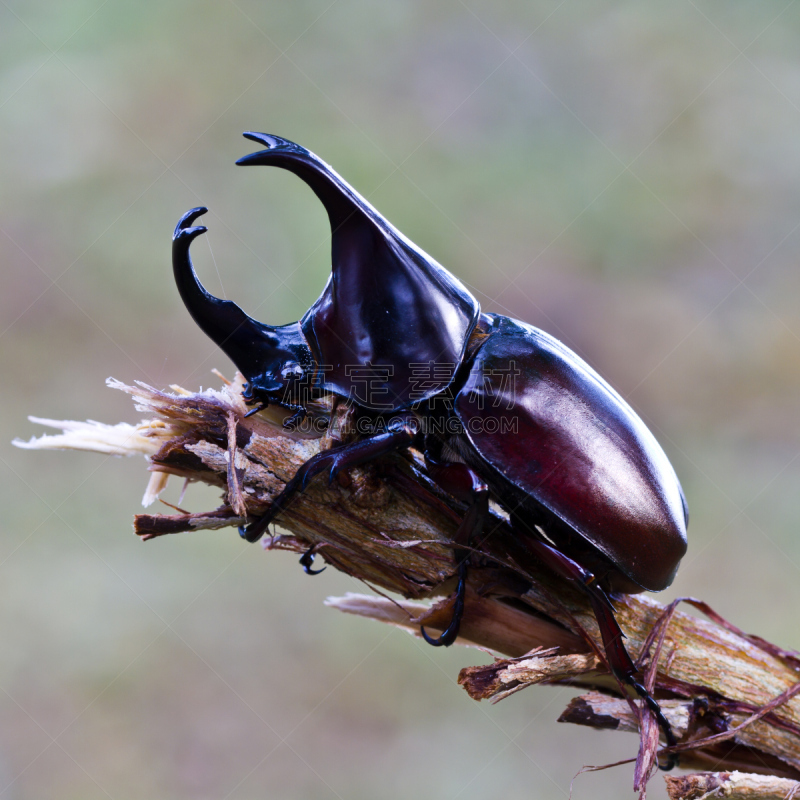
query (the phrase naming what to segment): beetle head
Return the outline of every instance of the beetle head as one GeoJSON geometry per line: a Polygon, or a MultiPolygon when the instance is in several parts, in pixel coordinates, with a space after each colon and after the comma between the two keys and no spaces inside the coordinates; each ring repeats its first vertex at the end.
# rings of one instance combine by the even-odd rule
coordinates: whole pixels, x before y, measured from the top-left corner
{"type": "Polygon", "coordinates": [[[239,165],[273,165],[295,173],[313,190],[328,212],[332,234],[332,274],[322,294],[299,322],[275,329],[250,318],[236,304],[213,297],[199,284],[189,258],[189,243],[206,228],[191,223],[207,209],[195,208],[180,220],[173,236],[173,264],[179,291],[195,321],[228,354],[248,380],[246,400],[255,401],[303,403],[300,386],[310,387],[304,376],[312,376],[315,389],[348,397],[361,406],[383,410],[399,410],[443,391],[452,381],[480,312],[479,304],[455,277],[393,227],[375,208],[317,156],[297,144],[272,135],[247,132],[245,136],[266,148],[238,160],[239,165]]]}
{"type": "Polygon", "coordinates": [[[192,226],[193,222],[208,210],[199,206],[187,212],[178,223],[173,234],[173,266],[176,283],[184,303],[197,324],[231,359],[248,381],[243,395],[246,402],[293,403],[301,401],[308,385],[307,377],[315,373],[315,364],[299,323],[276,327],[266,325],[251,318],[235,303],[212,296],[201,284],[194,270],[189,253],[190,243],[207,229],[203,226],[192,226]]]}

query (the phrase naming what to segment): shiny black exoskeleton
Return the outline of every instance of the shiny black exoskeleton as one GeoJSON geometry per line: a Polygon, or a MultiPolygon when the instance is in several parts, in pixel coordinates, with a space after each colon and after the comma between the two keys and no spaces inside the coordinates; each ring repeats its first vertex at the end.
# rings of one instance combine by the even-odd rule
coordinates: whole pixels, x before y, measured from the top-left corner
{"type": "MultiPolygon", "coordinates": [[[[429,475],[440,487],[469,506],[455,542],[466,547],[483,528],[491,499],[505,509],[528,549],[555,572],[586,590],[598,620],[608,661],[615,674],[634,688],[655,713],[670,745],[675,739],[657,703],[635,679],[635,667],[624,646],[607,592],[657,591],[668,587],[686,550],[687,509],[678,479],[661,447],[629,405],[577,355],[548,334],[520,321],[482,312],[477,301],[454,276],[407,239],[323,161],[297,144],[267,134],[245,133],[265,148],[239,160],[237,164],[278,166],[294,173],[308,184],[326,208],[332,228],[332,274],[322,294],[299,322],[275,328],[252,319],[233,303],[211,296],[199,283],[189,257],[190,242],[207,228],[192,225],[207,209],[193,208],[178,222],[173,239],[174,275],[184,303],[199,326],[227,353],[248,380],[243,398],[257,410],[273,404],[291,411],[286,427],[300,425],[313,401],[327,394],[342,398],[373,422],[372,432],[354,442],[319,454],[303,465],[267,513],[240,532],[249,541],[260,540],[270,523],[314,476],[324,471],[331,479],[339,471],[412,445],[424,452],[429,475]]],[[[452,623],[437,640],[423,634],[432,645],[450,645],[456,638],[464,605],[468,549],[456,549],[459,578],[452,623]]],[[[301,562],[310,573],[313,554],[308,552],[301,562]]]]}

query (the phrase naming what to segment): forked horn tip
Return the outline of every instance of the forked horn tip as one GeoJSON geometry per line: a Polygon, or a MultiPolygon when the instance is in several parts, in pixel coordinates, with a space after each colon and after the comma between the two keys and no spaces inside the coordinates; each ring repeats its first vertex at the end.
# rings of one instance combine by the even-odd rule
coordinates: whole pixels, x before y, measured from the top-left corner
{"type": "Polygon", "coordinates": [[[246,131],[242,133],[244,137],[250,140],[258,143],[269,149],[280,145],[288,141],[277,136],[265,133],[252,131],[246,131]]]}
{"type": "Polygon", "coordinates": [[[262,145],[266,149],[241,157],[235,163],[240,166],[249,165],[265,164],[273,154],[277,151],[308,155],[308,151],[303,148],[299,145],[293,142],[274,135],[263,133],[248,131],[243,133],[243,136],[262,145]]]}
{"type": "Polygon", "coordinates": [[[183,238],[182,233],[187,232],[191,229],[195,231],[194,236],[207,230],[203,225],[193,229],[189,228],[196,219],[206,213],[208,209],[205,207],[195,207],[187,212],[181,217],[176,226],[173,235],[173,239],[183,238]]]}

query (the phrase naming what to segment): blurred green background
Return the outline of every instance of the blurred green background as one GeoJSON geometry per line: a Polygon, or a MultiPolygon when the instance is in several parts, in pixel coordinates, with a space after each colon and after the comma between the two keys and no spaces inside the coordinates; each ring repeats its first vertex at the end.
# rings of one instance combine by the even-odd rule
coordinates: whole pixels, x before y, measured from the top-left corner
{"type": "MultiPolygon", "coordinates": [[[[635,755],[636,738],[555,724],[571,691],[533,688],[495,707],[475,704],[454,684],[460,666],[486,660],[478,651],[436,651],[398,631],[326,610],[324,597],[363,588],[330,571],[310,581],[290,555],[262,553],[230,531],[170,537],[143,546],[130,531],[147,478],[143,461],[15,450],[9,440],[43,432],[25,417],[138,421],[128,397],[104,388],[106,376],[160,386],[217,386],[211,367],[231,375],[231,364],[196,328],[179,302],[168,262],[171,230],[186,208],[207,204],[209,234],[195,249],[204,282],[271,324],[295,321],[319,294],[329,271],[329,234],[323,209],[302,182],[279,170],[236,170],[233,161],[254,148],[239,133],[259,129],[298,141],[328,161],[407,235],[469,284],[486,309],[521,318],[553,333],[594,365],[638,410],[672,458],[691,505],[690,550],[666,597],[699,595],[733,622],[788,647],[800,648],[800,536],[800,233],[800,3],[724,0],[675,2],[326,0],[205,2],[0,0],[0,237],[3,404],[0,467],[0,799],[59,798],[563,798],[577,769],[635,755]]],[[[573,798],[617,798],[630,795],[631,766],[577,778],[573,798]]],[[[217,492],[191,487],[184,503],[195,510],[216,506],[217,492]]],[[[657,777],[650,796],[665,796],[657,777]]]]}

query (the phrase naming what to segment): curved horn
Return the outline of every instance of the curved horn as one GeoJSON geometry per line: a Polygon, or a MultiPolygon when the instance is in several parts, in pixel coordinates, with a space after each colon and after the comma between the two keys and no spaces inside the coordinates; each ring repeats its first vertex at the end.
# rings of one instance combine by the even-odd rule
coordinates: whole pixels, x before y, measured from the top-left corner
{"type": "Polygon", "coordinates": [[[251,318],[232,301],[222,300],[208,293],[199,281],[192,264],[189,252],[191,242],[199,235],[208,231],[205,226],[192,226],[193,222],[207,211],[203,206],[189,210],[179,221],[173,235],[172,259],[175,280],[183,302],[196,323],[232,360],[243,374],[250,380],[259,373],[278,343],[278,336],[273,333],[271,328],[251,318]]]}
{"type": "Polygon", "coordinates": [[[332,276],[322,294],[300,322],[303,330],[320,363],[332,366],[326,373],[326,386],[346,396],[356,389],[348,365],[383,365],[392,375],[381,390],[392,399],[392,408],[400,408],[441,391],[453,378],[455,367],[461,360],[471,331],[481,311],[478,302],[456,278],[401,233],[321,159],[303,147],[274,135],[250,132],[243,135],[266,148],[237,160],[238,165],[266,165],[284,168],[301,178],[316,194],[328,213],[332,231],[332,276]],[[428,382],[422,398],[414,387],[413,365],[437,362],[442,377],[428,382]]]}
{"type": "Polygon", "coordinates": [[[327,164],[310,151],[295,143],[270,134],[245,132],[245,137],[262,145],[266,148],[236,160],[236,165],[267,165],[281,167],[300,177],[314,192],[323,204],[328,214],[333,231],[355,216],[399,234],[361,195],[356,192],[327,164]]]}

